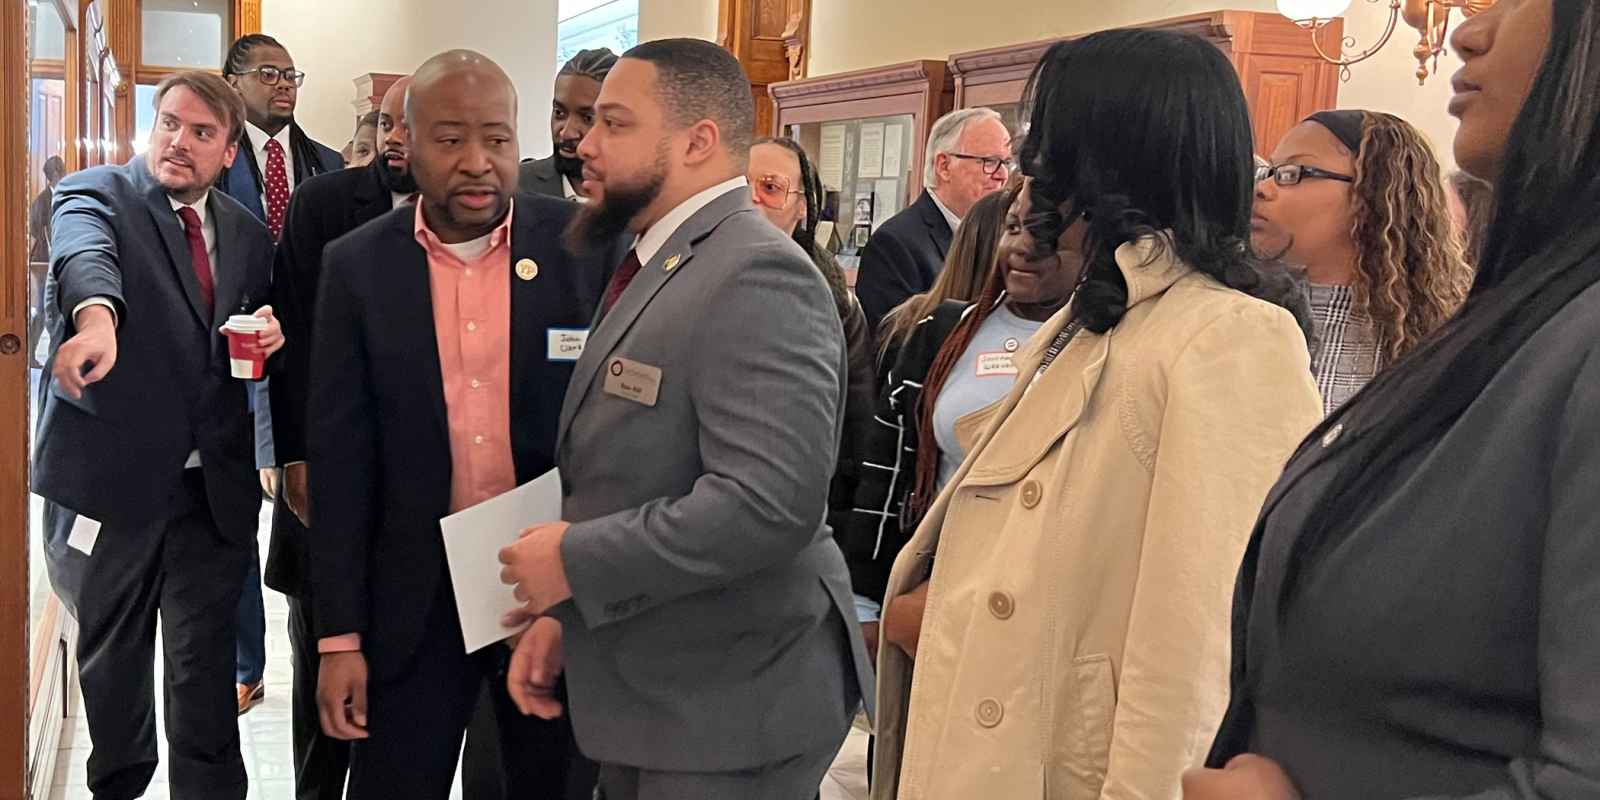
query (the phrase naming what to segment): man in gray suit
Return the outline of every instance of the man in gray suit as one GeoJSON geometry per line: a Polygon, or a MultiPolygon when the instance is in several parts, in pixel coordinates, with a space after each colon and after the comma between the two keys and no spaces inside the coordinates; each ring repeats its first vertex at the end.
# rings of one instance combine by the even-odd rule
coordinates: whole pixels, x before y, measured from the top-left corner
{"type": "Polygon", "coordinates": [[[608,77],[599,96],[597,125],[580,146],[586,187],[595,196],[569,230],[575,240],[605,243],[626,229],[639,237],[610,285],[565,399],[557,450],[566,496],[562,521],[533,528],[501,553],[505,579],[540,617],[520,641],[508,675],[509,689],[524,713],[557,716],[556,681],[564,665],[579,745],[600,767],[607,800],[811,799],[872,682],[863,647],[856,635],[846,566],[824,523],[844,393],[846,345],[830,292],[805,253],[754,210],[744,176],[755,117],[747,79],[732,55],[708,42],[684,39],[649,42],[626,52],[608,77]]]}

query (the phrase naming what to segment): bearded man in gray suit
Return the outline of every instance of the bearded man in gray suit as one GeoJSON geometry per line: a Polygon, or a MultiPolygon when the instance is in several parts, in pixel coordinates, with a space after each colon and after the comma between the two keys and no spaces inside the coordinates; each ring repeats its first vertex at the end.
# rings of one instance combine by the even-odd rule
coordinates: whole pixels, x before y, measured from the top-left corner
{"type": "Polygon", "coordinates": [[[863,697],[872,698],[870,670],[857,635],[846,567],[824,521],[839,432],[845,379],[845,343],[830,292],[805,253],[754,210],[745,174],[755,119],[748,80],[731,54],[709,42],[683,39],[646,43],[625,53],[600,89],[596,125],[580,146],[586,189],[594,199],[570,229],[574,239],[604,244],[625,230],[639,237],[608,289],[565,400],[557,449],[564,487],[563,521],[532,528],[501,554],[504,578],[539,617],[520,642],[507,681],[523,713],[562,714],[555,683],[563,668],[579,746],[601,765],[601,785],[608,800],[806,799],[812,798],[863,697]]]}

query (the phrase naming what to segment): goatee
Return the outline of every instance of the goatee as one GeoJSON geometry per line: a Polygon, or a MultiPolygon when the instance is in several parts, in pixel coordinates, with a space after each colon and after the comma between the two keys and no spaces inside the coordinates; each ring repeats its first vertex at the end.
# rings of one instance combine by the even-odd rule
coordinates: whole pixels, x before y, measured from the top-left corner
{"type": "Polygon", "coordinates": [[[418,185],[408,169],[402,172],[391,168],[388,164],[386,159],[381,153],[376,162],[381,183],[385,189],[392,193],[403,194],[415,194],[418,190],[418,185]]]}
{"type": "Polygon", "coordinates": [[[570,157],[562,155],[558,149],[554,156],[554,165],[558,174],[564,176],[575,186],[582,182],[582,172],[583,162],[581,158],[570,157]]]}
{"type": "Polygon", "coordinates": [[[564,240],[568,248],[575,253],[584,253],[603,248],[627,231],[632,220],[658,197],[666,179],[665,159],[660,159],[656,165],[656,169],[639,183],[628,185],[613,183],[605,185],[601,200],[586,203],[568,225],[564,233],[564,240]]]}

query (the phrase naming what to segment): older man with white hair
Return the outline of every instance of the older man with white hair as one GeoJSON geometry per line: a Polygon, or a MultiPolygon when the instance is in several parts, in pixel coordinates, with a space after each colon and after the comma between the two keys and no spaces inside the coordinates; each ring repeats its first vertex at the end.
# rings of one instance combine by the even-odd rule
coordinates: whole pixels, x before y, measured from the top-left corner
{"type": "Polygon", "coordinates": [[[869,323],[875,327],[884,315],[911,296],[928,290],[941,270],[955,230],[976,201],[1004,186],[1011,172],[1010,135],[998,113],[986,107],[954,111],[934,122],[925,155],[924,182],[926,189],[915,203],[883,223],[873,234],[862,254],[856,291],[869,323]]]}

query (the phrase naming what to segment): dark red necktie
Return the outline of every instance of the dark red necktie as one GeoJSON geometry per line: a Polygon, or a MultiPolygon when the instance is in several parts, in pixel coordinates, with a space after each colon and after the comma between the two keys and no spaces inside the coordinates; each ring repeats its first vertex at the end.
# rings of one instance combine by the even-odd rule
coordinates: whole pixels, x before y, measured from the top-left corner
{"type": "Polygon", "coordinates": [[[282,147],[276,139],[269,139],[265,146],[267,161],[265,173],[265,192],[267,225],[274,242],[280,238],[284,225],[290,194],[284,153],[282,147]]]}
{"type": "Polygon", "coordinates": [[[602,318],[608,314],[617,301],[631,283],[641,267],[636,251],[630,250],[628,256],[616,270],[606,291],[603,300],[601,314],[602,318]]]}
{"type": "Polygon", "coordinates": [[[208,311],[214,308],[214,280],[206,244],[204,238],[202,224],[197,212],[191,207],[183,206],[177,211],[183,223],[191,257],[191,264],[201,292],[205,307],[208,311]]]}

